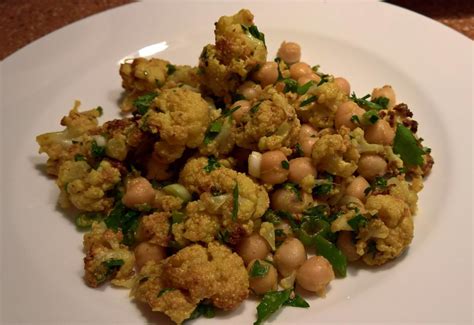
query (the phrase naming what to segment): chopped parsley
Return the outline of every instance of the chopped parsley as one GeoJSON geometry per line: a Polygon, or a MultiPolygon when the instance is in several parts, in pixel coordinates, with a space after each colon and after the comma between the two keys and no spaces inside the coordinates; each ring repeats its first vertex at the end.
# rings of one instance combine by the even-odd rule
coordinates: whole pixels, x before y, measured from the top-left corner
{"type": "Polygon", "coordinates": [[[317,85],[318,86],[319,86],[329,81],[330,77],[330,75],[328,74],[324,74],[320,75],[321,79],[317,85]]]}
{"type": "Polygon", "coordinates": [[[167,73],[168,75],[172,75],[176,70],[176,66],[171,64],[167,64],[167,73]]]}
{"type": "Polygon", "coordinates": [[[379,119],[379,118],[377,110],[372,110],[374,109],[366,111],[363,115],[364,121],[367,121],[367,124],[375,124],[379,119]]]}
{"type": "Polygon", "coordinates": [[[200,316],[204,316],[206,318],[211,318],[215,317],[215,311],[214,306],[208,303],[201,302],[195,309],[192,313],[188,320],[199,318],[200,316]]]}
{"type": "Polygon", "coordinates": [[[358,116],[359,115],[352,115],[351,120],[353,123],[360,124],[360,120],[358,116]]]}
{"type": "Polygon", "coordinates": [[[262,41],[265,46],[266,46],[265,39],[265,35],[259,31],[257,26],[255,25],[253,25],[248,28],[248,32],[254,37],[259,40],[262,41]]]}
{"type": "Polygon", "coordinates": [[[304,152],[302,148],[301,144],[297,143],[295,146],[295,151],[296,155],[297,155],[301,157],[305,156],[304,155],[304,152]]]}
{"type": "Polygon", "coordinates": [[[252,266],[251,270],[250,268],[249,276],[253,278],[260,277],[264,277],[269,271],[269,266],[265,263],[260,263],[259,260],[256,260],[252,266]]]}
{"type": "Polygon", "coordinates": [[[359,229],[365,227],[367,224],[367,219],[363,216],[361,214],[357,214],[356,216],[349,220],[347,222],[352,229],[356,231],[359,231],[359,229]]]}
{"type": "Polygon", "coordinates": [[[304,95],[314,83],[315,82],[311,80],[309,81],[303,85],[297,87],[296,92],[299,95],[304,95]]]}
{"type": "Polygon", "coordinates": [[[112,210],[104,221],[108,228],[117,231],[121,228],[123,235],[123,243],[129,246],[133,244],[135,240],[135,234],[139,223],[138,219],[140,215],[140,212],[135,210],[128,209],[119,199],[112,210]]]}
{"type": "Polygon", "coordinates": [[[133,101],[133,105],[137,110],[138,114],[143,115],[147,112],[154,99],[159,95],[155,92],[151,92],[144,95],[140,96],[136,99],[133,101]]]}
{"type": "Polygon", "coordinates": [[[374,185],[381,188],[386,188],[387,186],[387,180],[383,177],[379,176],[377,177],[376,177],[374,181],[374,185]]]}
{"type": "Polygon", "coordinates": [[[238,215],[239,205],[239,190],[238,183],[236,183],[233,190],[233,203],[232,216],[232,220],[235,221],[236,221],[238,215]]]}
{"type": "Polygon", "coordinates": [[[209,173],[218,168],[221,167],[221,166],[217,159],[213,156],[209,156],[208,159],[208,165],[205,166],[204,169],[207,172],[205,173],[209,173]]]}
{"type": "Polygon", "coordinates": [[[281,221],[279,216],[271,209],[267,209],[262,218],[263,218],[263,220],[271,223],[274,225],[276,225],[280,223],[281,221]]]}
{"type": "Polygon", "coordinates": [[[98,112],[100,117],[101,116],[103,115],[103,108],[100,106],[99,105],[96,109],[98,112]]]}
{"type": "Polygon", "coordinates": [[[91,153],[93,157],[98,158],[102,158],[105,154],[105,147],[99,146],[95,140],[93,140],[91,144],[91,153]]]}
{"type": "Polygon", "coordinates": [[[381,106],[383,108],[381,109],[386,109],[388,105],[389,101],[390,100],[386,97],[381,96],[371,100],[372,102],[381,106]]]}
{"type": "Polygon", "coordinates": [[[326,184],[321,184],[317,185],[313,188],[312,192],[314,196],[319,197],[326,195],[327,195],[331,192],[333,187],[332,183],[324,183],[326,184]]]}
{"type": "Polygon", "coordinates": [[[282,168],[283,168],[287,170],[289,170],[289,162],[287,160],[283,160],[282,162],[281,160],[281,164],[282,168]]]}
{"type": "Polygon", "coordinates": [[[211,122],[211,123],[208,129],[205,134],[205,137],[203,142],[207,145],[213,141],[221,131],[223,125],[223,121],[219,119],[218,119],[212,122],[211,122]]]}
{"type": "Polygon", "coordinates": [[[300,107],[302,107],[308,105],[317,100],[317,96],[313,95],[308,98],[304,100],[300,103],[300,107]]]}
{"type": "Polygon", "coordinates": [[[421,149],[417,140],[411,131],[406,127],[398,123],[395,136],[393,143],[393,149],[394,153],[399,154],[404,163],[408,166],[419,166],[423,165],[423,157],[421,156],[425,154],[422,148],[421,149]]]}
{"type": "Polygon", "coordinates": [[[359,106],[369,110],[374,110],[378,111],[386,108],[386,105],[381,105],[385,102],[382,101],[381,104],[379,102],[372,102],[367,99],[371,96],[368,94],[360,98],[359,99],[356,95],[354,91],[350,97],[350,99],[353,101],[359,106]]]}

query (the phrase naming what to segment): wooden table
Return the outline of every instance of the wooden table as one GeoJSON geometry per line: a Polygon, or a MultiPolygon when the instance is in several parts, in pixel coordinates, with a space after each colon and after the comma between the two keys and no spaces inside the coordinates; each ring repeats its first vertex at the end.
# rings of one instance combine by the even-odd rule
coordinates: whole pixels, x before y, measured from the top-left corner
{"type": "MultiPolygon", "coordinates": [[[[0,0],[0,33],[2,41],[0,43],[0,59],[2,60],[22,47],[35,40],[64,26],[80,19],[105,10],[132,2],[131,0],[84,0],[80,1],[68,0],[0,0]]],[[[412,10],[441,22],[473,39],[474,39],[474,2],[467,0],[452,0],[448,1],[428,0],[394,0],[389,2],[412,10]]]]}

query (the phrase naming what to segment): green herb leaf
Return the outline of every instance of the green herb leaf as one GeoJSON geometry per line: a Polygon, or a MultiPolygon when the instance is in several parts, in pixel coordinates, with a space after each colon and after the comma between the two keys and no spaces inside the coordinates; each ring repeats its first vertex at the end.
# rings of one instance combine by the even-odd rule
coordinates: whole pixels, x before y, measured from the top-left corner
{"type": "Polygon", "coordinates": [[[216,238],[217,236],[218,241],[224,244],[228,244],[230,239],[230,234],[227,230],[223,230],[218,232],[216,238]]]}
{"type": "Polygon", "coordinates": [[[265,37],[264,33],[261,33],[258,29],[256,25],[253,25],[248,28],[248,32],[254,37],[258,39],[263,42],[263,43],[266,47],[265,41],[265,37]]]}
{"type": "Polygon", "coordinates": [[[289,162],[287,160],[283,160],[282,162],[281,160],[281,164],[282,168],[287,169],[285,170],[289,170],[289,162]]]}
{"type": "Polygon", "coordinates": [[[386,109],[388,105],[389,101],[390,100],[386,97],[381,96],[371,100],[374,103],[382,107],[382,109],[386,109]]]}
{"type": "Polygon", "coordinates": [[[259,107],[262,102],[263,101],[259,101],[259,102],[250,108],[250,112],[253,114],[257,113],[259,109],[259,107]]]}
{"type": "Polygon", "coordinates": [[[300,295],[297,294],[296,293],[294,298],[289,298],[284,304],[284,306],[289,306],[293,307],[306,308],[310,307],[309,303],[304,300],[300,295]]]}
{"type": "Polygon", "coordinates": [[[351,228],[357,232],[361,228],[365,227],[367,224],[367,219],[363,216],[361,214],[357,214],[356,216],[349,220],[348,221],[347,223],[351,226],[351,228]]]}
{"type": "Polygon", "coordinates": [[[371,125],[369,124],[374,124],[379,120],[378,111],[376,110],[370,109],[372,110],[367,111],[363,114],[363,118],[365,122],[366,120],[366,124],[371,125]]]}
{"type": "Polygon", "coordinates": [[[168,75],[172,75],[176,70],[176,66],[171,64],[167,64],[167,73],[168,75]]]}
{"type": "Polygon", "coordinates": [[[204,316],[206,318],[211,318],[215,317],[215,310],[213,305],[206,303],[200,303],[195,309],[192,313],[188,320],[199,318],[200,316],[204,316]]]}
{"type": "Polygon", "coordinates": [[[135,234],[139,223],[138,219],[140,215],[140,211],[131,210],[124,206],[122,202],[119,199],[112,210],[104,221],[108,228],[117,231],[121,229],[124,236],[123,241],[124,244],[129,246],[133,244],[135,240],[135,234]]]}
{"type": "Polygon", "coordinates": [[[105,154],[105,147],[99,146],[95,140],[93,140],[91,144],[91,153],[93,157],[98,158],[102,158],[105,154]]]}
{"type": "Polygon", "coordinates": [[[170,291],[177,290],[174,288],[165,288],[161,290],[160,291],[157,296],[158,298],[162,296],[166,293],[170,291]]]}
{"type": "Polygon", "coordinates": [[[423,149],[419,147],[419,143],[418,142],[411,131],[406,127],[401,124],[398,124],[393,144],[393,149],[394,153],[399,154],[404,163],[408,166],[419,166],[423,165],[423,158],[422,156],[424,153],[423,149]]]}
{"type": "Polygon", "coordinates": [[[383,106],[377,103],[366,100],[371,96],[368,94],[361,98],[358,98],[355,93],[354,91],[350,97],[350,99],[353,101],[358,105],[363,108],[370,110],[374,110],[378,111],[385,108],[383,106]]]}
{"type": "Polygon", "coordinates": [[[320,75],[321,79],[317,85],[318,87],[323,84],[329,81],[330,77],[330,75],[328,74],[324,74],[320,75]]]}
{"type": "Polygon", "coordinates": [[[252,278],[260,277],[264,277],[268,272],[269,270],[269,266],[265,263],[260,263],[259,260],[256,260],[252,266],[251,270],[250,268],[249,276],[252,278]]]}
{"type": "Polygon", "coordinates": [[[263,220],[271,223],[274,225],[276,225],[280,223],[281,221],[279,217],[273,210],[269,208],[264,214],[262,218],[263,220]]]}
{"type": "Polygon", "coordinates": [[[74,160],[77,161],[86,161],[86,159],[84,155],[80,154],[76,154],[74,157],[74,160]]]}
{"type": "Polygon", "coordinates": [[[316,254],[325,257],[331,264],[336,274],[341,277],[345,277],[347,268],[347,260],[345,255],[332,243],[323,237],[321,236],[316,236],[315,240],[316,254]]]}
{"type": "Polygon", "coordinates": [[[319,197],[326,195],[327,195],[332,191],[333,187],[332,183],[328,183],[324,184],[321,184],[317,185],[313,188],[312,192],[314,196],[319,197]]]}
{"type": "Polygon", "coordinates": [[[304,100],[300,103],[300,107],[304,107],[304,106],[308,105],[317,100],[317,96],[313,95],[308,98],[304,100]]]}
{"type": "Polygon", "coordinates": [[[204,167],[204,170],[207,172],[205,173],[209,173],[218,168],[221,167],[221,166],[217,159],[213,156],[209,156],[208,159],[208,165],[204,167]]]}
{"type": "Polygon", "coordinates": [[[281,308],[284,303],[289,299],[291,293],[290,289],[282,291],[277,291],[267,292],[263,297],[260,303],[257,307],[257,319],[254,325],[259,325],[266,320],[274,313],[281,308]]]}
{"type": "Polygon", "coordinates": [[[99,106],[95,109],[99,112],[99,116],[102,116],[103,114],[103,108],[100,106],[99,106]]]}
{"type": "Polygon", "coordinates": [[[103,262],[104,266],[105,266],[110,269],[111,268],[116,268],[122,266],[124,263],[125,262],[121,259],[110,259],[108,260],[103,262]]]}
{"type": "Polygon", "coordinates": [[[282,80],[284,82],[285,86],[284,90],[283,91],[284,93],[291,92],[297,92],[298,86],[298,84],[296,80],[290,78],[286,78],[282,80]]]}
{"type": "Polygon", "coordinates": [[[137,110],[137,112],[141,115],[145,115],[154,99],[157,97],[157,93],[153,92],[151,92],[144,95],[140,96],[135,100],[134,99],[133,105],[137,110]]]}
{"type": "Polygon", "coordinates": [[[302,157],[304,156],[304,152],[302,148],[301,144],[297,143],[295,146],[295,151],[296,155],[300,156],[298,157],[302,157]]]}
{"type": "Polygon", "coordinates": [[[353,123],[360,124],[360,120],[358,116],[356,115],[352,115],[351,120],[353,123]]]}
{"type": "Polygon", "coordinates": [[[378,176],[377,176],[374,181],[374,185],[380,188],[386,188],[387,186],[387,181],[384,177],[378,176]]]}
{"type": "Polygon", "coordinates": [[[238,215],[239,205],[239,190],[238,183],[236,183],[233,190],[233,203],[232,216],[232,220],[235,221],[236,221],[238,215]]]}
{"type": "Polygon", "coordinates": [[[206,145],[212,142],[217,136],[220,132],[222,128],[223,124],[223,121],[219,119],[217,119],[211,123],[207,131],[206,130],[204,141],[203,141],[206,145]]]}
{"type": "Polygon", "coordinates": [[[314,83],[315,82],[311,80],[309,81],[303,85],[297,87],[296,93],[299,95],[304,95],[314,83]]]}

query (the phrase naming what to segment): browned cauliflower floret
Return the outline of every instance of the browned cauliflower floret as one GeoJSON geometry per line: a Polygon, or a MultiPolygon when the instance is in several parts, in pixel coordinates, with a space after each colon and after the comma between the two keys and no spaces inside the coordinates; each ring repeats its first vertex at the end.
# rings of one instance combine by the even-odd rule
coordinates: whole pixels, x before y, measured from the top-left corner
{"type": "Polygon", "coordinates": [[[209,104],[202,98],[200,94],[184,88],[163,89],[155,99],[147,113],[143,116],[142,121],[147,130],[154,134],[159,134],[160,139],[155,146],[154,154],[155,158],[160,158],[166,163],[172,162],[169,160],[170,155],[174,161],[180,157],[185,148],[197,148],[202,142],[209,123],[209,104]]]}
{"type": "Polygon", "coordinates": [[[226,310],[235,309],[248,295],[248,276],[242,260],[236,253],[232,253],[230,249],[215,242],[211,242],[207,249],[199,245],[190,245],[164,261],[162,277],[169,283],[171,287],[186,290],[190,293],[191,298],[199,300],[209,298],[216,307],[226,310]]]}
{"type": "Polygon", "coordinates": [[[412,185],[406,181],[401,177],[401,179],[397,178],[393,178],[388,181],[389,186],[390,185],[389,194],[400,199],[407,203],[410,208],[411,213],[414,214],[416,213],[417,207],[418,196],[416,191],[412,189],[412,185]]]}
{"type": "Polygon", "coordinates": [[[365,231],[359,234],[359,239],[356,244],[357,252],[359,255],[363,255],[362,260],[369,265],[381,265],[399,256],[409,245],[413,237],[414,226],[412,217],[408,205],[400,199],[389,195],[375,195],[368,198],[365,206],[368,211],[375,211],[380,219],[374,219],[369,225],[365,231]]]}
{"type": "Polygon", "coordinates": [[[86,257],[84,258],[85,280],[87,284],[92,287],[96,287],[108,280],[112,279],[111,283],[120,286],[128,286],[130,280],[134,272],[133,270],[135,261],[134,254],[128,250],[127,246],[120,244],[123,238],[121,231],[115,232],[107,228],[104,222],[94,222],[91,231],[84,236],[84,247],[86,251],[86,257]]]}
{"type": "Polygon", "coordinates": [[[152,91],[165,82],[167,75],[168,66],[169,62],[167,61],[155,58],[149,59],[141,58],[137,58],[129,63],[127,62],[120,65],[120,74],[122,78],[122,84],[123,88],[129,91],[137,91],[141,92],[152,91]]]}
{"type": "Polygon", "coordinates": [[[263,40],[263,36],[253,24],[253,14],[248,10],[243,9],[233,16],[222,16],[216,24],[215,35],[216,44],[205,46],[200,57],[199,66],[201,73],[203,87],[214,96],[224,97],[225,100],[230,101],[230,96],[253,69],[266,61],[267,50],[263,40]]]}
{"type": "Polygon", "coordinates": [[[211,242],[207,248],[195,244],[182,249],[159,264],[150,261],[141,269],[131,294],[137,299],[149,304],[153,311],[162,311],[178,324],[189,318],[199,302],[205,299],[209,301],[215,306],[221,309],[230,310],[237,308],[247,297],[249,284],[247,271],[241,258],[226,247],[216,242],[211,242]]]}
{"type": "Polygon", "coordinates": [[[147,141],[147,134],[140,129],[136,121],[132,119],[117,119],[104,123],[98,132],[102,135],[106,137],[105,154],[110,157],[120,161],[124,161],[130,151],[137,149],[141,144],[147,141]]]}
{"type": "Polygon", "coordinates": [[[137,230],[136,236],[138,240],[143,241],[148,241],[151,243],[164,247],[168,246],[170,225],[169,219],[171,215],[169,212],[156,212],[149,215],[144,216],[141,220],[137,230]]]}
{"type": "Polygon", "coordinates": [[[267,87],[257,99],[252,102],[253,109],[247,114],[243,116],[242,120],[234,124],[233,132],[235,135],[236,144],[241,147],[248,149],[260,151],[275,150],[284,147],[290,147],[295,145],[300,128],[300,123],[297,117],[294,109],[288,102],[284,95],[278,92],[272,87],[267,87]]]}
{"type": "Polygon", "coordinates": [[[325,171],[332,174],[343,177],[348,177],[352,175],[358,167],[355,161],[346,161],[344,155],[349,152],[350,146],[344,137],[338,134],[332,135],[328,134],[318,138],[313,146],[312,155],[313,162],[317,167],[318,170],[325,171]]]}
{"type": "MultiPolygon", "coordinates": [[[[66,161],[60,168],[57,183],[64,197],[77,208],[84,211],[108,211],[112,206],[115,198],[106,196],[106,191],[113,189],[116,184],[120,182],[121,178],[120,171],[112,166],[108,161],[103,160],[97,169],[93,169],[84,161],[66,161]]],[[[65,208],[67,201],[62,201],[65,208]]]]}
{"type": "Polygon", "coordinates": [[[208,242],[216,235],[219,229],[227,231],[231,235],[243,235],[252,233],[255,223],[264,213],[269,205],[268,195],[263,187],[255,183],[246,175],[220,165],[212,165],[213,170],[209,164],[214,160],[203,158],[196,158],[188,161],[181,172],[180,182],[192,192],[200,194],[200,199],[187,205],[186,211],[187,219],[181,229],[185,238],[192,241],[197,240],[208,242]]]}
{"type": "Polygon", "coordinates": [[[300,119],[305,122],[308,122],[317,129],[328,128],[334,126],[334,119],[335,113],[340,104],[347,101],[347,97],[334,81],[330,81],[318,86],[314,86],[310,88],[306,94],[298,99],[298,107],[296,111],[300,119]]]}
{"type": "Polygon", "coordinates": [[[97,108],[82,112],[77,112],[81,102],[76,101],[68,116],[63,117],[60,124],[66,127],[64,131],[46,133],[37,136],[36,140],[40,147],[39,152],[41,153],[45,152],[48,156],[47,169],[48,174],[58,175],[60,165],[67,160],[73,160],[76,155],[80,155],[87,156],[90,147],[82,145],[83,142],[91,142],[86,133],[96,130],[98,125],[98,118],[101,114],[101,110],[97,108]]]}

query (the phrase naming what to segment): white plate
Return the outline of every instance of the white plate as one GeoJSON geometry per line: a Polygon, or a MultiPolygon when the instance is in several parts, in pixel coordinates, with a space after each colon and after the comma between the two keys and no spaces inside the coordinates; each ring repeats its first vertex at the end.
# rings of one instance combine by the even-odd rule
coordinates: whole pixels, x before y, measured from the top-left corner
{"type": "MultiPolygon", "coordinates": [[[[420,197],[420,208],[416,220],[415,238],[409,252],[397,261],[379,269],[350,270],[347,279],[334,281],[326,299],[312,299],[310,309],[285,308],[272,323],[318,323],[417,322],[426,321],[467,323],[471,321],[472,257],[472,184],[469,179],[472,166],[472,139],[470,117],[472,106],[472,42],[460,34],[417,14],[384,3],[313,3],[289,2],[257,3],[136,3],[93,16],[59,30],[29,45],[2,62],[1,157],[1,221],[2,243],[1,274],[2,320],[7,323],[19,322],[34,323],[136,323],[164,321],[129,302],[127,291],[109,288],[93,290],[85,286],[82,279],[82,234],[78,233],[70,219],[56,208],[57,189],[53,181],[44,176],[41,166],[47,159],[37,154],[36,134],[59,129],[58,122],[76,99],[83,100],[83,109],[100,105],[106,110],[102,121],[117,116],[117,103],[121,90],[117,64],[123,57],[151,44],[165,42],[169,46],[158,55],[180,64],[195,64],[202,47],[213,39],[213,24],[219,16],[231,14],[242,7],[249,7],[256,15],[256,23],[265,34],[271,58],[282,40],[298,41],[302,46],[304,60],[321,65],[322,70],[347,77],[358,95],[369,93],[374,86],[392,84],[400,101],[408,103],[420,125],[420,132],[433,151],[435,166],[420,197]]],[[[255,317],[255,302],[247,302],[234,312],[223,317],[228,323],[251,324],[255,317]]],[[[199,324],[219,324],[222,318],[198,320],[199,324]]]]}

